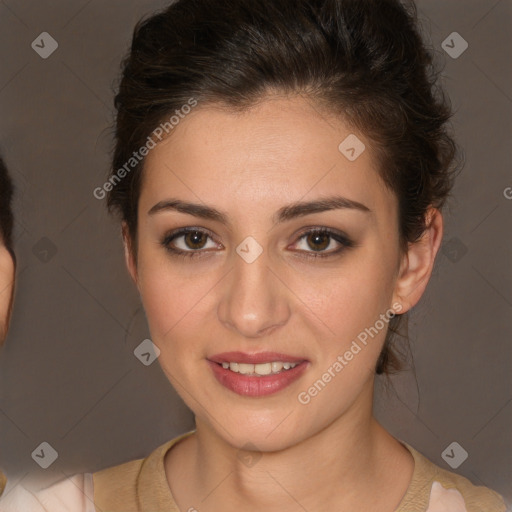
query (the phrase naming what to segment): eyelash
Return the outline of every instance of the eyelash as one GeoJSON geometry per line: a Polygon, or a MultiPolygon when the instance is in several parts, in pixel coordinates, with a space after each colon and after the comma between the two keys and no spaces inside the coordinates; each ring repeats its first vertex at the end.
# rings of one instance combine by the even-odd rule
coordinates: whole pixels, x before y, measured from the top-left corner
{"type": "MultiPolygon", "coordinates": [[[[318,227],[304,232],[298,237],[297,242],[312,234],[316,234],[325,235],[339,243],[342,247],[338,249],[324,253],[312,251],[299,251],[300,257],[308,259],[312,259],[332,257],[336,256],[348,248],[354,247],[355,243],[345,235],[328,228],[318,227]]],[[[185,251],[175,248],[170,245],[172,241],[185,235],[192,232],[197,232],[203,234],[212,239],[209,233],[203,229],[191,227],[192,228],[183,228],[176,232],[170,233],[165,236],[161,242],[161,244],[172,256],[187,259],[204,257],[206,253],[211,252],[208,250],[201,250],[201,249],[185,251]]]]}

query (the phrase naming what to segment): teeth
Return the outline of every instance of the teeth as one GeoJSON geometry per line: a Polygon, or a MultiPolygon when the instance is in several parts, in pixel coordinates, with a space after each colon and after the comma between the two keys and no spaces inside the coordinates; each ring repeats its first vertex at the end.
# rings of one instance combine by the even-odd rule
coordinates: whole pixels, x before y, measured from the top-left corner
{"type": "Polygon", "coordinates": [[[276,372],[280,371],[283,367],[283,364],[280,362],[272,362],[271,364],[271,368],[272,372],[276,372]]]}
{"type": "Polygon", "coordinates": [[[279,362],[271,362],[256,364],[252,364],[232,362],[223,362],[221,366],[225,369],[228,369],[234,372],[254,376],[264,376],[278,373],[282,370],[288,370],[294,368],[299,363],[279,362]]]}
{"type": "Polygon", "coordinates": [[[254,372],[259,375],[269,375],[272,371],[271,367],[271,363],[264,363],[262,364],[255,364],[254,367],[254,372]]]}
{"type": "Polygon", "coordinates": [[[238,366],[239,373],[246,374],[254,373],[254,364],[251,364],[239,363],[238,366]]]}

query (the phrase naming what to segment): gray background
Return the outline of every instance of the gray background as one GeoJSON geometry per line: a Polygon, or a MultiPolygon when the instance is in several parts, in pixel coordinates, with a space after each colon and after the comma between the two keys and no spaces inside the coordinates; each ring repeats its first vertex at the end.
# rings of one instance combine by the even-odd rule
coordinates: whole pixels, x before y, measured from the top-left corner
{"type": "MultiPolygon", "coordinates": [[[[121,58],[127,49],[135,21],[168,3],[164,1],[150,0],[29,1],[0,0],[0,148],[16,182],[16,250],[18,257],[16,303],[8,340],[0,355],[0,460],[12,481],[49,483],[77,471],[92,471],[144,455],[170,438],[193,427],[192,418],[156,364],[146,367],[134,357],[133,350],[148,334],[140,302],[124,266],[119,227],[105,212],[104,202],[94,198],[91,191],[105,181],[111,146],[112,99],[121,58]],[[43,440],[51,444],[60,456],[49,469],[42,470],[30,455],[43,440]],[[42,59],[30,45],[44,30],[57,40],[59,47],[48,59],[42,59]]],[[[410,334],[415,369],[392,378],[393,387],[378,385],[375,404],[378,418],[397,437],[408,442],[437,464],[451,470],[440,454],[455,440],[470,454],[457,471],[478,484],[490,486],[512,501],[512,413],[511,358],[512,306],[511,245],[512,203],[503,192],[512,185],[511,162],[512,87],[511,0],[418,1],[425,30],[444,66],[443,81],[457,111],[453,125],[466,154],[466,165],[457,182],[453,198],[445,214],[445,237],[433,276],[424,297],[411,315],[410,334]],[[470,46],[457,60],[448,56],[440,45],[453,30],[461,34],[470,46]]]]}

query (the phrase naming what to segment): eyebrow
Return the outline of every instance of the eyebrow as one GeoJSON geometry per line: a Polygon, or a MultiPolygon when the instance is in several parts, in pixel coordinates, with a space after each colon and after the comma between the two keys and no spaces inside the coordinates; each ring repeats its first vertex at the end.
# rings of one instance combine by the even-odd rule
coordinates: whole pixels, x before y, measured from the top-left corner
{"type": "MultiPolygon", "coordinates": [[[[311,214],[340,209],[348,209],[368,213],[373,212],[368,207],[361,203],[341,196],[333,196],[307,202],[298,202],[292,203],[281,208],[273,215],[272,220],[274,224],[282,223],[297,218],[311,214]]],[[[167,199],[157,203],[148,211],[148,215],[153,215],[160,212],[171,211],[176,211],[205,219],[216,221],[229,226],[231,225],[227,214],[215,208],[201,204],[192,203],[176,199],[167,199]]]]}

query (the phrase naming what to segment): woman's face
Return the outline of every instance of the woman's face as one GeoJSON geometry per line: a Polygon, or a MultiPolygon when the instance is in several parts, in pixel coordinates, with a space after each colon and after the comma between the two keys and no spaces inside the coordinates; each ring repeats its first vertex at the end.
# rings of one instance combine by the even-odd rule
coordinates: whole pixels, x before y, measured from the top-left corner
{"type": "Polygon", "coordinates": [[[12,301],[14,281],[14,263],[11,255],[0,239],[0,346],[3,342],[7,333],[7,331],[12,301]]]}
{"type": "Polygon", "coordinates": [[[353,131],[341,121],[321,116],[305,98],[288,99],[275,97],[244,113],[199,106],[175,127],[171,136],[148,153],[138,210],[138,260],[136,265],[128,254],[128,265],[140,292],[154,343],[160,348],[159,363],[180,395],[200,420],[234,446],[242,447],[249,441],[263,451],[287,447],[311,436],[343,417],[362,418],[371,414],[371,397],[375,366],[384,341],[388,321],[394,313],[407,311],[412,305],[397,294],[401,265],[398,233],[397,200],[379,179],[368,141],[360,134],[338,147],[353,131]],[[331,208],[315,202],[332,200],[331,208]],[[274,375],[247,375],[254,372],[265,374],[274,369],[274,375]],[[297,363],[288,370],[279,363],[297,363]]]}

